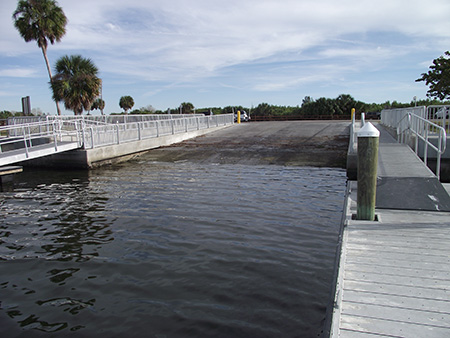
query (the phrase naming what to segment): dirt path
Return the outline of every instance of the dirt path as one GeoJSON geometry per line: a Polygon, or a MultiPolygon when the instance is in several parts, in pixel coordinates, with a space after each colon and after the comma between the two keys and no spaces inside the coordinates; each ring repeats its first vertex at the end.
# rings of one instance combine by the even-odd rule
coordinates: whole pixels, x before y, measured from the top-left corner
{"type": "Polygon", "coordinates": [[[347,151],[349,139],[349,122],[325,121],[285,121],[281,122],[260,122],[237,124],[219,131],[174,145],[153,150],[147,154],[152,160],[169,162],[180,161],[187,161],[228,164],[247,164],[251,165],[270,164],[297,166],[337,167],[345,168],[347,151]]]}

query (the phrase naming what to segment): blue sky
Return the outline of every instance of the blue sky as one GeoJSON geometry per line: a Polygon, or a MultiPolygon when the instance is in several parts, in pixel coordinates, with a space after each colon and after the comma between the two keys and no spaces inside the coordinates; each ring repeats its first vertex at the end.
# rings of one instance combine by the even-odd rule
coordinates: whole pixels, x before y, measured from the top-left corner
{"type": "MultiPolygon", "coordinates": [[[[216,0],[59,0],[59,4],[68,18],[67,32],[60,43],[49,46],[48,55],[52,66],[60,56],[76,54],[91,58],[99,69],[103,84],[103,97],[106,102],[106,113],[121,112],[118,102],[121,96],[130,94],[134,99],[136,108],[150,106],[163,110],[179,106],[183,102],[192,102],[196,108],[238,105],[251,107],[263,102],[278,105],[299,106],[304,96],[334,98],[341,94],[348,94],[363,102],[411,101],[413,97],[426,98],[427,86],[414,80],[427,71],[432,61],[450,49],[450,1],[446,0],[216,0]]],[[[56,110],[48,85],[48,77],[41,51],[34,42],[25,43],[13,26],[11,16],[17,5],[17,0],[1,0],[0,8],[0,110],[21,111],[21,97],[30,95],[32,107],[54,115],[56,110]]]]}

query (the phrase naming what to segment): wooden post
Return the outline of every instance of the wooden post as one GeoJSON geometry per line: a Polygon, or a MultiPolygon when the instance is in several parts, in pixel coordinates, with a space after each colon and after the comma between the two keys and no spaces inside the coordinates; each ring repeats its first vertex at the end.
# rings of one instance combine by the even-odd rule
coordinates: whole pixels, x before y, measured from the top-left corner
{"type": "Polygon", "coordinates": [[[357,197],[357,219],[373,221],[375,220],[375,212],[376,190],[378,156],[379,140],[379,131],[369,122],[357,133],[358,143],[358,151],[357,178],[358,182],[357,197]]]}

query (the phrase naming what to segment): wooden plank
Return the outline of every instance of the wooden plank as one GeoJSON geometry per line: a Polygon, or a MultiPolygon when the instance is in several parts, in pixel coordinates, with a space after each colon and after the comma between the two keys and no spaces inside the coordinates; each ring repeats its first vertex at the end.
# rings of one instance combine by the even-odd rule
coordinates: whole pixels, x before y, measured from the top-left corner
{"type": "Polygon", "coordinates": [[[408,252],[399,252],[395,253],[395,254],[391,252],[362,250],[346,250],[347,254],[353,256],[363,258],[365,257],[377,260],[381,263],[391,260],[398,260],[414,262],[415,264],[419,264],[422,262],[429,262],[438,264],[440,263],[449,264],[449,257],[441,254],[431,255],[415,256],[408,252]]]}
{"type": "Polygon", "coordinates": [[[416,277],[423,278],[428,280],[433,279],[446,280],[450,285],[450,271],[445,268],[441,270],[437,269],[434,270],[428,269],[425,272],[420,265],[413,268],[407,268],[395,266],[369,265],[353,264],[346,263],[346,270],[349,271],[360,274],[363,273],[368,274],[373,273],[385,276],[387,279],[389,276],[416,277]]]}
{"type": "Polygon", "coordinates": [[[450,313],[444,313],[436,311],[428,311],[404,308],[400,307],[391,307],[375,304],[360,303],[346,302],[342,310],[342,315],[345,316],[345,315],[359,317],[374,318],[382,320],[402,322],[409,322],[418,325],[437,326],[450,329],[450,313]]]}
{"type": "Polygon", "coordinates": [[[350,331],[353,337],[357,337],[364,333],[374,336],[378,335],[386,337],[415,337],[438,338],[449,337],[450,332],[450,328],[448,327],[436,325],[424,325],[406,321],[394,321],[361,316],[354,316],[346,315],[341,317],[341,324],[340,337],[343,338],[352,337],[346,333],[350,331]]]}
{"type": "Polygon", "coordinates": [[[403,246],[399,247],[386,245],[386,246],[370,244],[362,244],[350,242],[347,245],[347,251],[354,251],[355,253],[359,252],[362,254],[379,254],[390,255],[394,256],[397,254],[408,254],[412,256],[426,256],[442,257],[444,258],[449,256],[446,253],[446,246],[442,245],[436,248],[432,247],[421,247],[414,244],[416,243],[412,243],[408,246],[403,246]]]}
{"type": "Polygon", "coordinates": [[[439,300],[446,301],[450,301],[450,289],[439,288],[413,285],[395,284],[388,283],[359,280],[345,280],[345,289],[361,292],[368,292],[389,294],[403,296],[407,296],[439,300]]]}
{"type": "Polygon", "coordinates": [[[380,260],[376,257],[361,255],[349,257],[346,261],[346,264],[368,265],[377,266],[393,267],[406,268],[417,268],[420,264],[421,270],[426,271],[445,270],[449,268],[449,260],[426,261],[420,260],[411,260],[413,259],[406,260],[402,260],[398,259],[394,260],[388,259],[384,260],[380,260]]]}
{"type": "Polygon", "coordinates": [[[394,295],[381,293],[363,292],[351,290],[345,290],[343,294],[343,302],[364,303],[386,306],[390,308],[394,307],[403,308],[407,308],[412,310],[433,311],[444,313],[449,313],[450,301],[438,300],[398,295],[394,295]]]}
{"type": "Polygon", "coordinates": [[[446,279],[429,278],[425,276],[396,276],[395,274],[389,275],[383,275],[379,274],[375,271],[371,272],[361,272],[349,270],[345,269],[344,280],[350,280],[354,281],[357,280],[361,280],[370,281],[376,283],[390,283],[396,285],[415,286],[435,288],[445,289],[449,288],[450,281],[446,279]]]}

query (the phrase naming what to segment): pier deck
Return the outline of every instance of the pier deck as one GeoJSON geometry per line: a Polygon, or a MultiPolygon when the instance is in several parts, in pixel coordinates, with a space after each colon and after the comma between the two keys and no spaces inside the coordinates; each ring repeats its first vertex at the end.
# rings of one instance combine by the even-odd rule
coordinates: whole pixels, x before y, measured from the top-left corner
{"type": "Polygon", "coordinates": [[[395,142],[380,126],[380,140],[376,212],[378,218],[377,222],[359,221],[351,218],[356,212],[357,181],[349,181],[345,213],[345,219],[335,302],[331,332],[332,337],[450,337],[450,197],[442,186],[423,163],[407,148],[395,142]]]}

